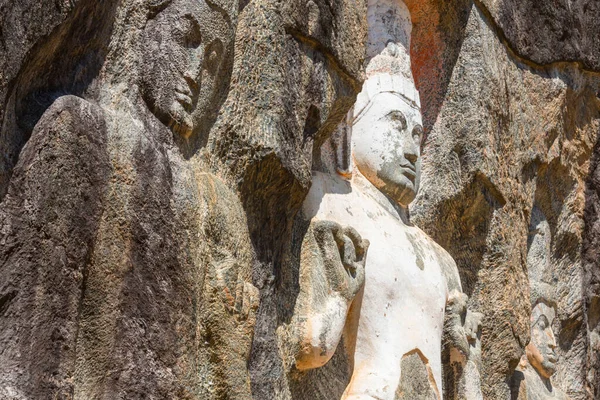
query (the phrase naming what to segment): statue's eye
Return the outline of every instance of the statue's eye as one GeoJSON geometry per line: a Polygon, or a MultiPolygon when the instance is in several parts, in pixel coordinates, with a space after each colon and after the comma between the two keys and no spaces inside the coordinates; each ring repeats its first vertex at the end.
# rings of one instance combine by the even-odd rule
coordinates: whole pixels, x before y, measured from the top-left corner
{"type": "Polygon", "coordinates": [[[407,126],[407,122],[405,117],[403,113],[397,110],[396,110],[389,112],[386,116],[388,120],[390,120],[393,124],[397,125],[400,130],[406,130],[407,126]]]}
{"type": "Polygon", "coordinates": [[[416,143],[420,145],[422,143],[423,135],[423,130],[422,126],[418,125],[416,125],[413,129],[412,133],[413,139],[416,143]]]}
{"type": "Polygon", "coordinates": [[[550,326],[549,323],[548,318],[547,320],[546,316],[542,315],[538,320],[537,324],[540,329],[540,330],[544,330],[548,328],[550,326]]]}

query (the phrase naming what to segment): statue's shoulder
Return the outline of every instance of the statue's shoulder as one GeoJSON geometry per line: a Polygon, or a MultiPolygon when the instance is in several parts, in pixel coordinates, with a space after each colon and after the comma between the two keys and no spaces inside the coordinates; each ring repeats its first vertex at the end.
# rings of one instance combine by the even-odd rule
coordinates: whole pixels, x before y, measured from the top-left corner
{"type": "Polygon", "coordinates": [[[105,113],[101,107],[82,98],[72,95],[66,95],[57,98],[45,111],[35,126],[27,145],[29,147],[34,146],[38,146],[42,143],[51,140],[62,139],[66,140],[65,144],[73,142],[80,142],[83,137],[93,145],[101,145],[103,148],[106,144],[107,129],[105,113]],[[74,139],[79,136],[79,140],[74,139]]]}
{"type": "Polygon", "coordinates": [[[21,179],[25,179],[29,176],[37,180],[42,180],[41,176],[55,177],[62,176],[65,182],[67,172],[80,177],[86,173],[101,180],[101,176],[108,174],[109,164],[107,146],[107,130],[103,112],[101,108],[81,98],[69,95],[59,97],[48,107],[35,126],[27,142],[20,153],[19,159],[14,169],[11,186],[21,179]]]}
{"type": "Polygon", "coordinates": [[[431,237],[418,227],[413,226],[414,231],[418,232],[421,241],[426,244],[426,246],[430,252],[434,255],[446,279],[449,291],[455,289],[462,292],[462,288],[457,265],[450,253],[439,244],[431,237]]]}
{"type": "Polygon", "coordinates": [[[441,262],[449,264],[456,266],[456,264],[449,252],[440,245],[431,237],[420,228],[418,226],[412,225],[410,229],[413,235],[417,235],[421,243],[424,243],[427,248],[434,253],[439,260],[441,262]]]}
{"type": "Polygon", "coordinates": [[[312,176],[312,183],[310,191],[310,194],[320,196],[328,193],[337,194],[348,194],[352,192],[352,186],[351,181],[345,179],[338,175],[329,173],[313,171],[312,176]]]}
{"type": "Polygon", "coordinates": [[[321,172],[312,172],[312,181],[310,189],[303,203],[303,213],[306,218],[310,219],[325,212],[329,209],[341,209],[343,205],[352,203],[355,196],[356,192],[352,190],[352,186],[351,182],[333,174],[321,172]]]}
{"type": "MultiPolygon", "coordinates": [[[[47,147],[49,151],[70,148],[74,146],[78,147],[80,151],[87,151],[89,157],[98,152],[102,153],[106,150],[107,142],[107,127],[104,112],[102,108],[82,98],[72,95],[66,95],[57,98],[45,111],[36,124],[27,143],[22,152],[21,158],[27,158],[27,154],[35,158],[37,154],[31,149],[37,149],[42,146],[47,147]]],[[[74,151],[73,157],[83,156],[74,151]]]]}
{"type": "Polygon", "coordinates": [[[99,106],[87,100],[77,96],[71,95],[65,95],[57,98],[44,113],[36,125],[35,129],[59,122],[75,122],[79,125],[68,124],[75,128],[94,127],[100,128],[104,123],[105,117],[103,109],[99,106]]]}
{"type": "Polygon", "coordinates": [[[238,245],[244,247],[247,241],[248,233],[246,217],[242,203],[236,192],[231,188],[220,178],[216,175],[210,172],[202,172],[196,175],[196,181],[198,185],[198,191],[203,212],[202,215],[202,225],[208,241],[219,241],[223,244],[230,244],[233,249],[238,245]]]}

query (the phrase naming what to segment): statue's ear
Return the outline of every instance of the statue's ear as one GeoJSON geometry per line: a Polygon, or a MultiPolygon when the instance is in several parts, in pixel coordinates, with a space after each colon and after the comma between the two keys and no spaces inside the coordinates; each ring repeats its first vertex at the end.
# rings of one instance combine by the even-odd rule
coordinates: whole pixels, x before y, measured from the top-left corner
{"type": "Polygon", "coordinates": [[[215,38],[207,47],[205,53],[204,64],[205,62],[204,68],[210,75],[215,76],[218,72],[224,56],[224,46],[221,40],[215,38]]]}

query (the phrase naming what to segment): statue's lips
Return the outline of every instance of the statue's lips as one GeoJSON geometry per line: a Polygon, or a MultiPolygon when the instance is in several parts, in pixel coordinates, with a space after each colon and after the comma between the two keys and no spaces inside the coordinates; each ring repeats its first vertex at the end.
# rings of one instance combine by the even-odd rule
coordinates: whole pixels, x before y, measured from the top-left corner
{"type": "Polygon", "coordinates": [[[416,177],[416,168],[412,166],[408,165],[401,165],[400,168],[403,174],[413,182],[416,177]]]}

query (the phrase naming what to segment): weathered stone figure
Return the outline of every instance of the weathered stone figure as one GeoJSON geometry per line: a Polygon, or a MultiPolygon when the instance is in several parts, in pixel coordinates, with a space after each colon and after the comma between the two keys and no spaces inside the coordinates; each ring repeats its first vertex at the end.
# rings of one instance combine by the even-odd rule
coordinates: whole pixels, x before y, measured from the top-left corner
{"type": "Polygon", "coordinates": [[[77,398],[238,399],[279,397],[283,369],[273,336],[278,316],[273,310],[275,274],[280,272],[280,248],[288,241],[290,222],[308,191],[313,143],[325,140],[348,112],[362,83],[365,4],[352,0],[330,1],[144,0],[82,1],[74,3],[64,21],[38,42],[11,86],[2,121],[0,142],[0,397],[23,399],[77,398]],[[261,289],[260,322],[256,330],[258,292],[254,284],[261,289]]]}
{"type": "Polygon", "coordinates": [[[543,282],[543,278],[549,272],[551,252],[551,230],[548,222],[544,214],[538,207],[533,206],[528,243],[527,264],[530,281],[530,296],[532,309],[531,320],[531,338],[519,365],[513,376],[512,386],[513,398],[521,400],[568,399],[568,397],[558,388],[552,384],[551,377],[556,371],[558,356],[555,351],[557,343],[552,326],[556,317],[557,301],[555,287],[543,282]]]}
{"type": "Polygon", "coordinates": [[[540,282],[533,282],[531,292],[532,305],[531,326],[531,340],[526,349],[526,354],[523,358],[513,378],[513,398],[527,400],[542,400],[557,399],[564,400],[568,399],[567,395],[552,384],[551,377],[556,370],[556,364],[559,358],[555,352],[557,344],[552,327],[556,313],[556,301],[553,286],[540,282]]]}
{"type": "Polygon", "coordinates": [[[187,160],[201,142],[221,104],[222,87],[228,85],[237,9],[237,1],[172,0],[150,1],[120,1],[114,15],[117,30],[110,37],[105,63],[83,98],[70,95],[57,97],[37,122],[13,172],[8,191],[0,206],[0,305],[0,397],[14,399],[95,398],[249,398],[250,382],[246,365],[250,350],[258,293],[251,283],[252,252],[244,213],[236,194],[195,162],[187,160]]]}
{"type": "Polygon", "coordinates": [[[419,98],[410,69],[410,14],[403,3],[377,0],[369,5],[369,41],[367,78],[350,119],[351,139],[346,132],[341,132],[331,146],[322,149],[321,168],[328,172],[314,172],[312,188],[303,206],[303,217],[312,222],[303,245],[300,276],[301,288],[291,329],[299,344],[296,348],[296,369],[303,370],[320,367],[331,358],[341,337],[353,366],[351,378],[342,399],[442,399],[442,353],[446,351],[449,363],[458,366],[455,386],[446,389],[449,397],[481,399],[478,370],[480,315],[467,310],[466,295],[462,293],[457,267],[450,255],[410,221],[408,207],[418,192],[420,169],[420,154],[423,137],[419,98]],[[364,289],[359,291],[364,275],[364,289]]]}

